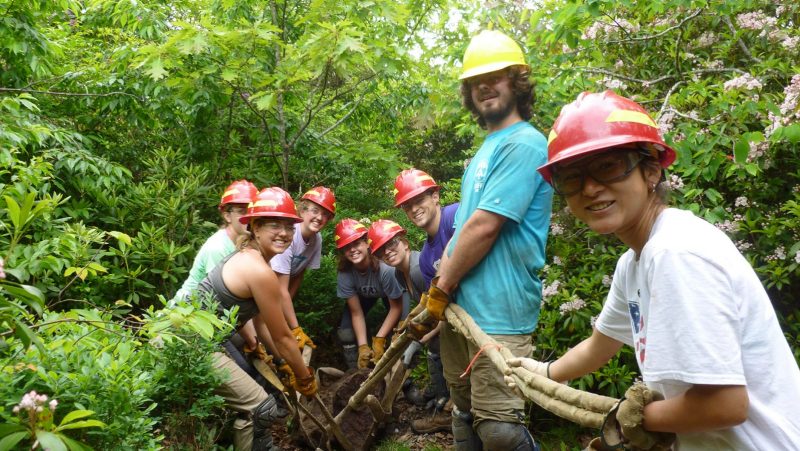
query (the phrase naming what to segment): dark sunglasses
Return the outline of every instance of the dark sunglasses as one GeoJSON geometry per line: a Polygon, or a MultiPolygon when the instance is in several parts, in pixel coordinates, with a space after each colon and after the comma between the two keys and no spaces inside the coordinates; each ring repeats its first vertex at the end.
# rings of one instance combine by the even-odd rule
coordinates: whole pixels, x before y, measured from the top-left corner
{"type": "Polygon", "coordinates": [[[552,174],[552,185],[556,193],[565,196],[570,196],[582,190],[587,176],[600,183],[612,183],[624,179],[646,158],[640,151],[625,151],[613,150],[575,165],[559,168],[552,174]]]}

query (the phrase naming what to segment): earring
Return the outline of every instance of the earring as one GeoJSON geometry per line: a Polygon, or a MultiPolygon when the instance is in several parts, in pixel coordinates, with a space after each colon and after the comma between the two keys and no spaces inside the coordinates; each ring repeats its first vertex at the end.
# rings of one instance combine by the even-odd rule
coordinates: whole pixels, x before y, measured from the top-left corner
{"type": "Polygon", "coordinates": [[[654,192],[655,190],[656,185],[657,184],[653,183],[651,184],[650,185],[650,192],[654,192]]]}

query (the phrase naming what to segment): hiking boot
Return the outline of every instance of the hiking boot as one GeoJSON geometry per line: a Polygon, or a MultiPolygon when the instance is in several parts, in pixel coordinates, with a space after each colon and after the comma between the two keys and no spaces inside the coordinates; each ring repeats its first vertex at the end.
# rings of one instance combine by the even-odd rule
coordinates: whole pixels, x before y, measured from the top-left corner
{"type": "Polygon", "coordinates": [[[425,434],[443,431],[446,432],[451,432],[452,415],[443,412],[439,412],[434,415],[412,421],[411,428],[416,434],[425,434]]]}

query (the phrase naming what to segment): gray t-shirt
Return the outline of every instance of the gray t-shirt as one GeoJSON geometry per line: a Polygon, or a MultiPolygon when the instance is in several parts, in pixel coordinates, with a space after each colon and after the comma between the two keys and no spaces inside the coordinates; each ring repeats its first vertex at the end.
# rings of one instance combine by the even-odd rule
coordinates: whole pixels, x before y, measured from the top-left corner
{"type": "Polygon", "coordinates": [[[275,272],[279,274],[294,276],[306,269],[318,269],[320,266],[321,244],[322,240],[319,233],[314,234],[307,244],[301,235],[301,227],[299,224],[296,228],[292,243],[289,248],[282,253],[274,256],[270,261],[270,265],[275,272]]]}
{"type": "Polygon", "coordinates": [[[403,288],[394,276],[395,269],[379,261],[379,267],[377,271],[371,268],[363,273],[354,268],[344,271],[339,271],[337,278],[337,295],[339,298],[346,299],[356,295],[363,299],[375,299],[379,298],[390,299],[397,299],[401,298],[403,292],[403,288]]]}
{"type": "Polygon", "coordinates": [[[410,277],[412,285],[411,287],[406,286],[406,281],[403,273],[399,269],[395,268],[395,277],[398,282],[409,294],[412,302],[415,303],[419,302],[422,293],[426,291],[426,285],[424,277],[420,269],[420,252],[416,251],[412,251],[410,256],[409,267],[410,277]]]}

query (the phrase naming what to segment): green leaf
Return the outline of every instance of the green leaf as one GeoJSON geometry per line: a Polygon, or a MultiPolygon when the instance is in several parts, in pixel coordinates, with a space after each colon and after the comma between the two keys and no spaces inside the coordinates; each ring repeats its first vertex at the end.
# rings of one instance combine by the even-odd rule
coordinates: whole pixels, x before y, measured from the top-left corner
{"type": "Polygon", "coordinates": [[[260,96],[255,100],[255,104],[258,110],[266,110],[272,108],[275,104],[275,98],[274,94],[270,93],[268,94],[264,94],[260,96]]]}
{"type": "Polygon", "coordinates": [[[59,436],[51,432],[40,430],[36,430],[36,437],[41,447],[49,451],[68,451],[66,446],[59,436]]]}
{"type": "Polygon", "coordinates": [[[78,421],[67,424],[56,428],[56,431],[85,428],[92,427],[105,427],[105,423],[98,420],[86,420],[82,421],[78,421]]]}
{"type": "Polygon", "coordinates": [[[87,265],[87,268],[94,271],[103,273],[107,272],[107,269],[101,265],[95,262],[92,262],[87,265]]]}
{"type": "Polygon", "coordinates": [[[5,195],[4,197],[6,201],[9,216],[16,230],[20,228],[21,221],[20,214],[20,207],[18,203],[14,199],[9,196],[5,195]]]}
{"type": "Polygon", "coordinates": [[[75,410],[70,412],[64,417],[60,423],[59,427],[78,419],[86,417],[94,414],[94,411],[88,410],[75,410]]]}
{"type": "Polygon", "coordinates": [[[29,435],[28,430],[24,430],[20,432],[15,432],[5,436],[0,440],[0,451],[9,451],[15,448],[16,444],[29,435]]]}
{"type": "Polygon", "coordinates": [[[736,141],[734,148],[734,161],[739,164],[743,164],[746,163],[750,148],[749,142],[743,137],[736,141]]]}
{"type": "Polygon", "coordinates": [[[222,79],[226,81],[230,82],[236,79],[238,75],[237,72],[232,69],[228,68],[226,68],[222,71],[221,75],[222,79]]]}
{"type": "Polygon", "coordinates": [[[128,246],[132,246],[132,241],[129,235],[126,234],[122,232],[116,231],[112,231],[107,233],[119,241],[124,243],[128,245],[128,246]]]}
{"type": "Polygon", "coordinates": [[[71,451],[91,451],[92,448],[78,441],[72,439],[62,434],[60,436],[69,449],[71,451]]]}
{"type": "Polygon", "coordinates": [[[791,125],[784,127],[784,136],[789,142],[793,144],[797,144],[800,140],[800,124],[795,123],[791,125]]]}
{"type": "Polygon", "coordinates": [[[145,71],[155,82],[163,78],[167,75],[167,71],[164,68],[163,61],[159,58],[154,58],[150,63],[145,71]]]}

